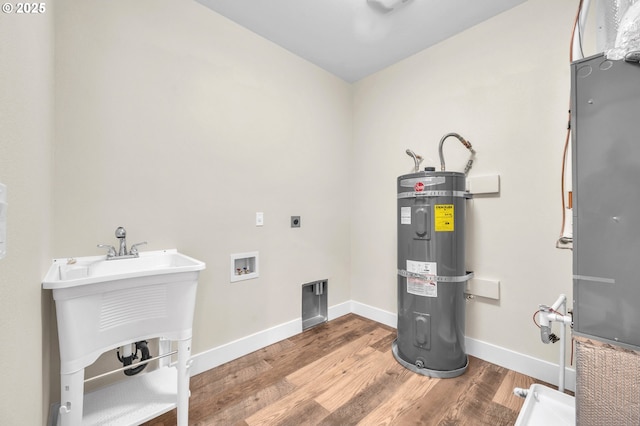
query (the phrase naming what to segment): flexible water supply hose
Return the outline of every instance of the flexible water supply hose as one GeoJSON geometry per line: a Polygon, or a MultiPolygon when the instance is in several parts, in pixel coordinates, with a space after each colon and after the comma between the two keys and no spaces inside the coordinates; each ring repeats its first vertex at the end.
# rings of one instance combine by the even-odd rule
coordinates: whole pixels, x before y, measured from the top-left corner
{"type": "Polygon", "coordinates": [[[457,133],[452,132],[444,135],[440,141],[439,146],[439,154],[441,166],[441,171],[445,171],[445,164],[443,152],[443,145],[445,140],[450,137],[455,137],[472,153],[465,167],[464,174],[466,176],[470,170],[472,166],[476,152],[472,147],[471,143],[463,138],[462,136],[457,133]]]}

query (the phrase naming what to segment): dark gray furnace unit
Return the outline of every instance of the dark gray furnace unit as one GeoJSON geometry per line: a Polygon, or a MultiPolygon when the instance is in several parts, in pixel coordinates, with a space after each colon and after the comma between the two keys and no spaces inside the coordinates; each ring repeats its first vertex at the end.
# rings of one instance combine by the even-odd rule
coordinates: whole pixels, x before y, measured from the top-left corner
{"type": "Polygon", "coordinates": [[[602,55],[597,55],[572,64],[572,102],[574,233],[573,262],[574,334],[629,348],[635,351],[640,350],[640,287],[637,265],[640,260],[640,111],[640,64],[608,60],[602,55]]]}
{"type": "Polygon", "coordinates": [[[447,378],[459,376],[465,372],[468,365],[464,339],[465,315],[465,283],[473,276],[465,270],[465,200],[471,196],[465,190],[465,173],[442,171],[436,172],[433,167],[402,176],[397,179],[398,215],[397,280],[398,310],[397,339],[393,342],[392,351],[395,358],[400,364],[414,372],[430,377],[447,378]]]}
{"type": "Polygon", "coordinates": [[[601,54],[572,63],[572,96],[571,117],[573,168],[573,288],[576,373],[576,425],[610,424],[640,425],[640,395],[638,391],[640,358],[640,283],[637,265],[640,260],[640,100],[640,50],[627,53],[624,60],[609,60],[601,54]]]}

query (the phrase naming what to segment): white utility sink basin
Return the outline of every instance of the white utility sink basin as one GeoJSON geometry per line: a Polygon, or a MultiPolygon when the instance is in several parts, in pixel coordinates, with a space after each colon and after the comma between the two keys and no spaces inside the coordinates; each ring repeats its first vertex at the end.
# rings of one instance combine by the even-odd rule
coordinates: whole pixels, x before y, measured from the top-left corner
{"type": "MultiPolygon", "coordinates": [[[[55,259],[42,282],[43,288],[52,290],[56,305],[61,367],[61,401],[59,424],[63,426],[94,424],[92,419],[103,418],[104,410],[90,402],[104,400],[104,395],[88,400],[86,406],[83,402],[84,369],[105,352],[135,342],[155,338],[159,338],[178,342],[178,362],[172,367],[177,372],[169,374],[151,372],[157,379],[144,376],[144,380],[163,380],[167,377],[175,377],[177,381],[176,393],[168,399],[175,402],[157,409],[155,415],[178,406],[178,425],[188,425],[188,364],[191,350],[192,326],[199,272],[205,268],[205,263],[171,249],[167,250],[140,252],[139,257],[107,260],[106,256],[96,256],[55,259]]],[[[141,410],[133,412],[130,416],[109,424],[139,424],[150,419],[141,402],[141,410]]],[[[125,389],[129,389],[133,382],[125,381],[125,389]]],[[[164,389],[164,384],[160,383],[153,388],[164,389]]],[[[99,419],[95,424],[104,424],[99,419]]]]}
{"type": "Polygon", "coordinates": [[[63,362],[63,373],[76,370],[92,363],[103,351],[130,343],[162,335],[174,340],[180,340],[191,335],[192,322],[199,271],[205,268],[204,263],[171,249],[167,250],[141,252],[138,258],[106,260],[106,256],[93,256],[54,260],[42,283],[44,289],[51,289],[56,303],[61,358],[63,362]]]}
{"type": "Polygon", "coordinates": [[[43,289],[60,289],[131,278],[194,271],[199,271],[205,268],[204,263],[180,253],[175,249],[157,251],[141,252],[138,258],[131,258],[106,260],[106,256],[93,256],[74,258],[54,259],[53,263],[43,281],[43,289]]]}

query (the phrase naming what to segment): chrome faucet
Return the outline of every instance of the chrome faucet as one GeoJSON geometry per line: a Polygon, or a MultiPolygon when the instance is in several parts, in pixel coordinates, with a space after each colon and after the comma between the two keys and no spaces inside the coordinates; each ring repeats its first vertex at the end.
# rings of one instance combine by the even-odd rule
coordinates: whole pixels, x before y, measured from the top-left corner
{"type": "Polygon", "coordinates": [[[118,256],[126,256],[127,254],[126,241],[126,230],[122,227],[118,227],[115,232],[115,236],[119,239],[119,247],[118,256]]]}
{"type": "Polygon", "coordinates": [[[97,247],[102,248],[108,248],[107,260],[122,259],[131,258],[135,258],[139,257],[138,245],[139,246],[147,244],[147,241],[144,242],[133,244],[129,252],[127,252],[126,241],[126,230],[122,227],[118,227],[115,232],[115,236],[119,241],[119,249],[117,252],[114,246],[103,244],[98,244],[97,247]]]}

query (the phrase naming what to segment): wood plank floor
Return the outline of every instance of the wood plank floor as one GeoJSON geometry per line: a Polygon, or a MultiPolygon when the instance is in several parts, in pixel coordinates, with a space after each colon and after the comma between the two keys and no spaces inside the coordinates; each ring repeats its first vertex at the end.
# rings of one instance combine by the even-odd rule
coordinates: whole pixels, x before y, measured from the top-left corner
{"type": "MultiPolygon", "coordinates": [[[[349,314],[191,378],[189,425],[292,425],[493,425],[513,425],[524,400],[511,394],[514,387],[528,388],[536,380],[470,356],[469,367],[463,375],[449,379],[435,379],[416,374],[398,365],[391,352],[391,344],[396,335],[395,329],[355,315],[349,314]]],[[[167,426],[176,424],[175,410],[148,422],[146,426],[167,426]]]]}

